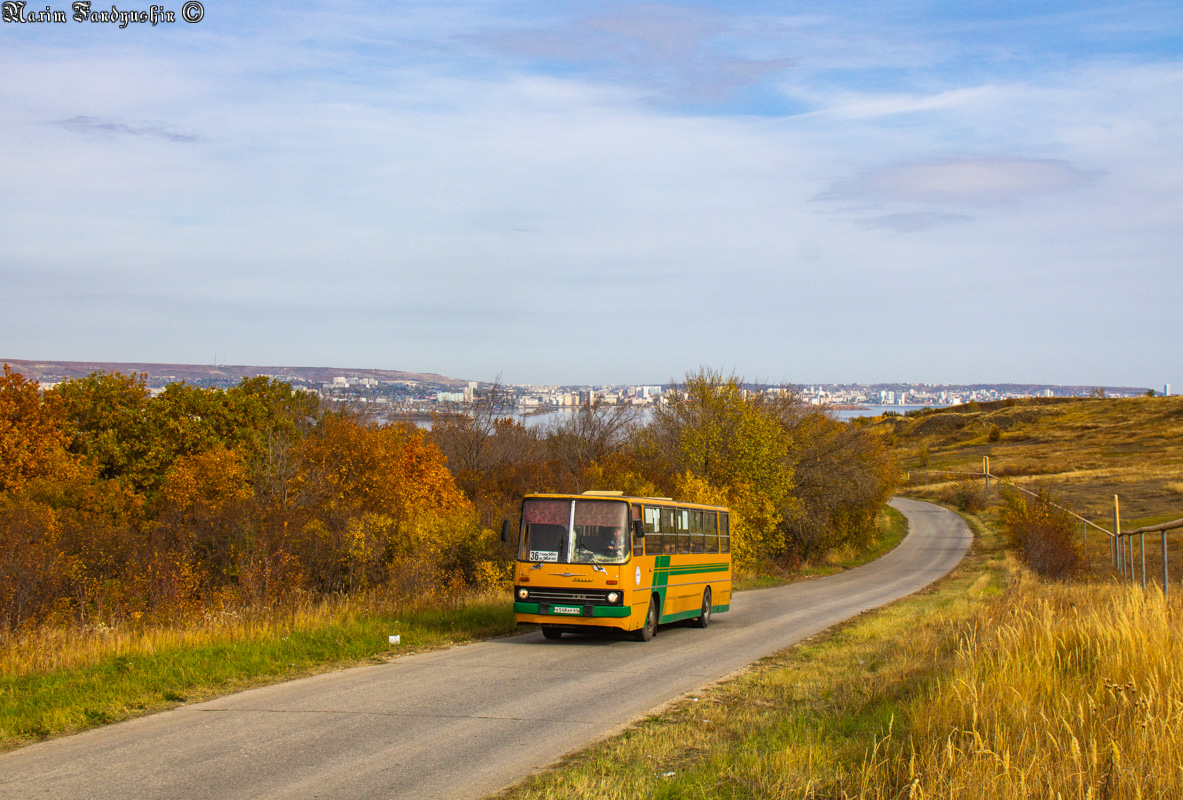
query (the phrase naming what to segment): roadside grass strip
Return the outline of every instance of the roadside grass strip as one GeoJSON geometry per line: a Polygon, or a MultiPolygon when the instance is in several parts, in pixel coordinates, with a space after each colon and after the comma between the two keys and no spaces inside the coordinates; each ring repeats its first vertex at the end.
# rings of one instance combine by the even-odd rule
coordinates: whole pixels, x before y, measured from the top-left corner
{"type": "Polygon", "coordinates": [[[380,663],[400,655],[516,632],[510,599],[483,597],[454,607],[379,611],[376,604],[347,599],[244,617],[231,616],[209,619],[204,625],[111,631],[105,636],[89,632],[44,631],[5,648],[0,676],[0,748],[8,749],[56,734],[73,732],[154,711],[258,686],[365,663],[380,663]],[[401,644],[390,645],[388,636],[398,633],[401,644]]]}
{"type": "Polygon", "coordinates": [[[741,675],[677,702],[663,712],[502,794],[504,800],[551,798],[992,798],[1183,798],[1183,600],[1183,590],[1169,597],[1106,580],[1045,584],[1004,556],[998,535],[971,518],[977,537],[972,553],[954,573],[926,591],[867,614],[757,664],[741,675]]]}

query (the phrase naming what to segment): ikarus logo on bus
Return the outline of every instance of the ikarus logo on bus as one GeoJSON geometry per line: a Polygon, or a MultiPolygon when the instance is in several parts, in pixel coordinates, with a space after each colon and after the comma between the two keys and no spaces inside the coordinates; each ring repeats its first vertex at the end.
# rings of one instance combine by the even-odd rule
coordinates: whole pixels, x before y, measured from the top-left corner
{"type": "Polygon", "coordinates": [[[637,566],[635,572],[635,583],[639,588],[641,581],[641,571],[640,566],[637,566]]]}

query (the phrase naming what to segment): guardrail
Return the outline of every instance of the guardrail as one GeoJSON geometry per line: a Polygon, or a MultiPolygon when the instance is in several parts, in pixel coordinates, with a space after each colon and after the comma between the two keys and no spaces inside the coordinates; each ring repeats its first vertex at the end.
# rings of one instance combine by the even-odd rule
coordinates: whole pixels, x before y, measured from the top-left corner
{"type": "Polygon", "coordinates": [[[953,475],[985,479],[985,489],[989,492],[991,479],[1035,498],[1068,514],[1082,523],[1082,541],[1087,544],[1087,528],[1091,527],[1110,537],[1111,545],[1111,557],[1114,568],[1120,572],[1123,580],[1135,581],[1134,552],[1134,536],[1139,537],[1141,556],[1141,582],[1144,590],[1147,586],[1145,534],[1159,532],[1161,536],[1163,581],[1163,593],[1167,592],[1169,581],[1167,532],[1183,528],[1183,518],[1155,525],[1145,526],[1129,531],[1121,531],[1119,495],[1114,494],[1113,531],[1108,530],[1065,507],[1050,501],[1004,477],[990,473],[989,458],[983,457],[983,471],[913,470],[907,473],[909,483],[913,473],[953,475]]]}

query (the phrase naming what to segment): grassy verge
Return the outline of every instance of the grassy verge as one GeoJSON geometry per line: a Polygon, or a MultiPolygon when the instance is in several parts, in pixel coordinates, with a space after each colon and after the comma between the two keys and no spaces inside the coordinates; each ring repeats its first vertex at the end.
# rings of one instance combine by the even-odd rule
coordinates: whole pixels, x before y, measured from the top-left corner
{"type": "Polygon", "coordinates": [[[821,562],[803,564],[799,570],[774,574],[746,575],[735,575],[734,585],[735,592],[784,585],[810,578],[833,574],[865,564],[881,557],[893,549],[902,541],[908,530],[906,518],[893,508],[885,507],[878,520],[878,532],[874,540],[861,550],[846,548],[828,554],[821,562]]]}
{"type": "Polygon", "coordinates": [[[374,600],[347,599],[251,616],[219,615],[197,625],[102,631],[42,631],[8,644],[0,659],[0,748],[9,749],[47,736],[71,732],[239,690],[363,663],[379,663],[403,654],[514,632],[515,626],[510,600],[500,598],[480,598],[446,609],[389,609],[374,600]],[[387,636],[397,633],[402,637],[399,646],[389,645],[387,636]]]}

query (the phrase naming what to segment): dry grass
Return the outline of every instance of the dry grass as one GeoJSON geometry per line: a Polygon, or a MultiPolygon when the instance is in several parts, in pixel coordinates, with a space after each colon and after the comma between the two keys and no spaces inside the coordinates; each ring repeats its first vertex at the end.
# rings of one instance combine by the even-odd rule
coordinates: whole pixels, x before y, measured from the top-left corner
{"type": "MultiPolygon", "coordinates": [[[[374,593],[334,597],[277,608],[252,609],[248,608],[207,611],[200,618],[159,625],[128,624],[119,626],[54,627],[44,626],[20,634],[0,636],[0,675],[11,677],[89,667],[111,659],[150,655],[162,652],[215,645],[227,642],[246,643],[278,639],[297,631],[308,631],[350,625],[363,617],[388,615],[396,607],[411,615],[430,607],[374,593]]],[[[504,592],[467,595],[452,606],[460,608],[507,603],[504,592]]]]}
{"type": "Polygon", "coordinates": [[[1183,643],[1176,633],[1183,624],[1183,592],[1165,599],[1162,593],[1117,585],[1046,584],[1019,576],[1002,601],[981,609],[971,630],[961,636],[952,671],[913,704],[905,730],[893,732],[863,764],[864,798],[898,797],[905,788],[911,796],[1005,800],[1031,797],[1116,798],[1183,797],[1183,643]]]}

